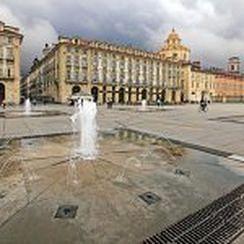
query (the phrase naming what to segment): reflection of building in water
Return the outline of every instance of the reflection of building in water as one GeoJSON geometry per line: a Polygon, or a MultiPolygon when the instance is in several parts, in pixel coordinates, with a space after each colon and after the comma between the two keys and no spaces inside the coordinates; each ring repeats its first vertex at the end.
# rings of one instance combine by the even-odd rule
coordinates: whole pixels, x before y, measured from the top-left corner
{"type": "Polygon", "coordinates": [[[19,92],[20,88],[19,86],[20,82],[20,48],[22,41],[23,37],[20,33],[18,28],[10,26],[4,25],[6,24],[0,21],[0,105],[4,100],[6,103],[19,104],[20,96],[19,92]]]}
{"type": "Polygon", "coordinates": [[[55,101],[64,103],[72,94],[81,92],[90,93],[98,103],[104,103],[109,100],[123,104],[137,103],[144,99],[148,102],[154,102],[159,98],[164,102],[172,103],[189,102],[199,102],[202,97],[209,100],[215,99],[216,95],[215,83],[218,76],[214,70],[203,70],[199,62],[190,62],[190,49],[182,44],[179,36],[173,28],[164,45],[158,52],[149,52],[128,46],[117,45],[105,42],[85,40],[81,38],[76,38],[60,37],[56,44],[51,45],[46,44],[41,58],[35,60],[28,76],[23,81],[31,97],[49,97],[55,101]]]}

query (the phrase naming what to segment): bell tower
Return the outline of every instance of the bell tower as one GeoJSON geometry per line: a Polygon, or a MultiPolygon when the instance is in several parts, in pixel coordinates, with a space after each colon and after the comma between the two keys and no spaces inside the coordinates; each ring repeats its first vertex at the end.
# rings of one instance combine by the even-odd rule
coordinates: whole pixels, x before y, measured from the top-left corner
{"type": "Polygon", "coordinates": [[[229,57],[228,66],[228,71],[229,73],[238,74],[240,73],[240,61],[239,57],[231,57],[230,59],[229,57]]]}

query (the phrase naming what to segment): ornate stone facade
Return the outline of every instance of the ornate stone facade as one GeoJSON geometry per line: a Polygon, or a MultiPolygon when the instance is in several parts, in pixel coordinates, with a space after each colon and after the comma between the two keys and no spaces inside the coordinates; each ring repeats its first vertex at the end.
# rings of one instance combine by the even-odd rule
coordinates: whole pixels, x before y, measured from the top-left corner
{"type": "Polygon", "coordinates": [[[190,61],[190,49],[181,43],[181,39],[174,29],[172,29],[172,31],[169,35],[165,42],[165,44],[162,48],[158,53],[161,57],[161,58],[165,60],[169,60],[175,62],[181,61],[188,62],[190,61]]]}
{"type": "Polygon", "coordinates": [[[8,104],[18,104],[20,100],[20,49],[23,37],[20,33],[18,28],[10,26],[4,25],[6,24],[0,21],[0,105],[4,100],[8,104]]]}
{"type": "Polygon", "coordinates": [[[90,41],[79,38],[72,38],[60,37],[58,43],[51,47],[46,45],[44,50],[42,59],[35,61],[30,73],[22,83],[29,83],[29,95],[32,97],[50,96],[55,101],[65,103],[72,94],[78,92],[91,93],[96,101],[101,104],[111,100],[116,103],[127,104],[134,104],[144,99],[150,102],[155,102],[158,98],[165,102],[172,103],[179,103],[182,87],[181,78],[182,66],[180,62],[179,63],[163,60],[159,54],[151,53],[146,51],[125,46],[120,46],[108,43],[97,41],[90,41]]]}
{"type": "Polygon", "coordinates": [[[89,40],[85,40],[81,38],[76,38],[60,37],[57,43],[51,46],[46,44],[43,50],[43,55],[40,60],[35,60],[28,76],[23,79],[22,87],[26,87],[26,91],[22,93],[38,99],[43,97],[47,97],[51,100],[62,103],[66,103],[69,97],[75,92],[88,93],[94,95],[94,100],[101,104],[106,103],[109,99],[116,103],[127,104],[134,104],[139,103],[145,98],[149,103],[153,103],[158,99],[167,103],[198,102],[202,99],[213,101],[219,101],[221,96],[230,101],[242,101],[244,96],[243,85],[243,76],[229,73],[224,71],[206,70],[201,68],[200,62],[191,62],[190,57],[191,50],[182,44],[179,36],[174,29],[173,29],[166,40],[165,44],[159,51],[154,53],[126,46],[117,45],[105,42],[89,40]],[[229,85],[223,85],[223,77],[229,85]],[[228,88],[231,87],[235,87],[235,92],[228,88]]]}
{"type": "Polygon", "coordinates": [[[239,74],[235,74],[224,72],[216,72],[215,77],[215,95],[214,100],[218,102],[244,102],[244,78],[243,76],[239,74]]]}

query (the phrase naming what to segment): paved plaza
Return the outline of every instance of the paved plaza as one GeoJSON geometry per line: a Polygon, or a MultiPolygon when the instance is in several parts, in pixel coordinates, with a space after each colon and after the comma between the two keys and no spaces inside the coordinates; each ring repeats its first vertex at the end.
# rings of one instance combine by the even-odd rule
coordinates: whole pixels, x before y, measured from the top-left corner
{"type": "MultiPolygon", "coordinates": [[[[140,130],[162,134],[168,138],[204,146],[244,156],[244,104],[211,104],[208,113],[202,113],[198,111],[198,105],[168,106],[162,111],[143,112],[137,111],[135,107],[116,106],[112,109],[108,109],[104,106],[99,107],[98,118],[99,130],[110,130],[117,127],[123,126],[140,130]]],[[[42,106],[34,108],[40,110],[59,111],[65,113],[57,116],[9,118],[10,119],[0,118],[0,134],[2,138],[14,138],[53,134],[72,133],[72,128],[70,118],[73,112],[73,107],[62,105],[53,105],[49,106],[42,106]]]]}
{"type": "MultiPolygon", "coordinates": [[[[9,244],[37,244],[114,243],[139,243],[193,213],[232,191],[243,183],[244,169],[244,104],[211,104],[207,113],[199,111],[197,104],[177,106],[150,107],[143,111],[140,107],[130,106],[114,106],[111,110],[104,106],[98,106],[97,123],[101,132],[98,140],[100,153],[97,159],[90,163],[66,164],[78,159],[70,159],[70,153],[76,139],[70,118],[74,111],[74,107],[63,105],[33,106],[33,116],[26,116],[20,113],[24,107],[8,108],[7,113],[12,116],[0,117],[0,136],[10,141],[10,148],[2,149],[0,156],[4,163],[0,171],[0,216],[0,243],[9,244]],[[66,209],[69,204],[73,206],[75,219],[59,219],[56,212],[58,207],[66,209]],[[15,138],[24,140],[10,140],[15,138]]],[[[233,216],[243,216],[243,199],[241,190],[236,197],[237,204],[230,201],[233,206],[233,216]]],[[[215,212],[213,221],[218,221],[218,227],[222,225],[222,213],[226,215],[221,203],[215,212]]],[[[238,244],[243,243],[243,234],[233,243],[238,244]]],[[[215,232],[208,228],[209,236],[215,232]]]]}

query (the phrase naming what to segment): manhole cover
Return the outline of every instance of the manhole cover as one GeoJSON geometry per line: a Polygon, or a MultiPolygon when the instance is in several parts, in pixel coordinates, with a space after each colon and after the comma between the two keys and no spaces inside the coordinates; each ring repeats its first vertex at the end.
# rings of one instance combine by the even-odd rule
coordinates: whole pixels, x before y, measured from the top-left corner
{"type": "Polygon", "coordinates": [[[154,204],[162,199],[159,197],[159,196],[152,192],[146,192],[146,193],[139,195],[139,199],[140,198],[149,205],[154,204]]]}
{"type": "Polygon", "coordinates": [[[77,212],[78,206],[74,205],[62,205],[64,206],[59,206],[59,207],[55,215],[55,218],[59,218],[66,219],[75,218],[77,212]]]}

